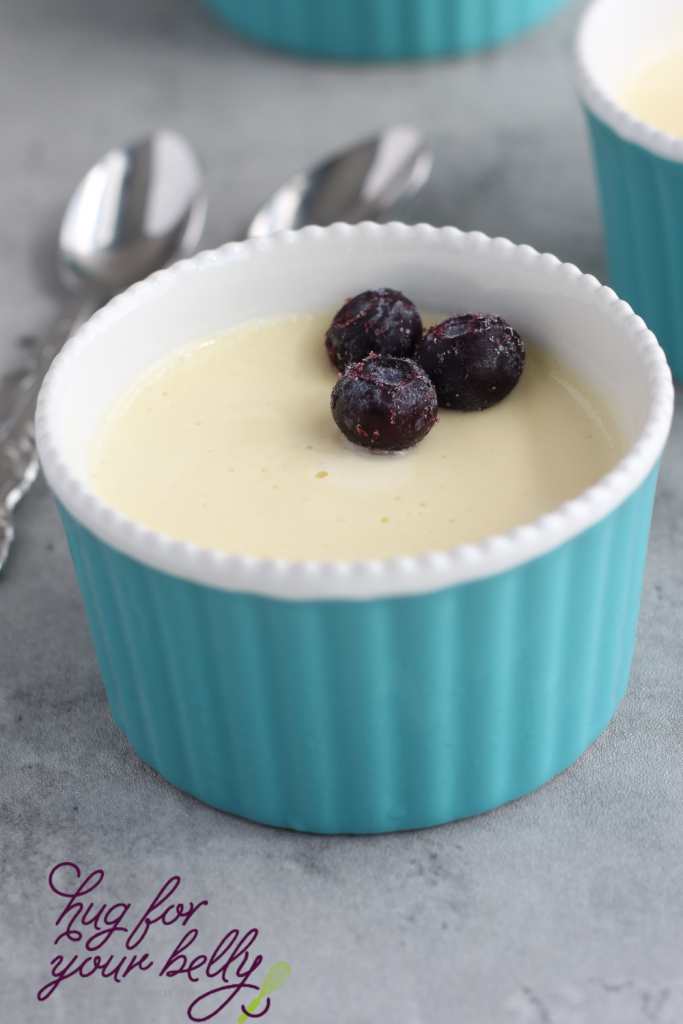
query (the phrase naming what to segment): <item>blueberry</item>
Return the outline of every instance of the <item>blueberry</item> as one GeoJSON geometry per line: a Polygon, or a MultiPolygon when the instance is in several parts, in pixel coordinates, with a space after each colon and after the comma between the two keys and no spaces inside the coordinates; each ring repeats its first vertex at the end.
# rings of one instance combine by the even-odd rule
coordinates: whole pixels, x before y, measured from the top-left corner
{"type": "Polygon", "coordinates": [[[371,354],[361,362],[350,364],[333,389],[331,397],[331,407],[333,418],[344,435],[354,443],[370,449],[386,451],[395,451],[412,447],[425,437],[435,423],[438,406],[436,392],[426,373],[413,360],[383,355],[371,354]]]}
{"type": "Polygon", "coordinates": [[[435,386],[440,406],[466,411],[482,410],[496,404],[508,395],[520,379],[525,363],[525,346],[518,333],[501,318],[490,314],[474,314],[469,313],[451,317],[429,329],[415,353],[415,359],[427,373],[435,386]]]}
{"type": "Polygon", "coordinates": [[[372,352],[399,357],[411,357],[422,336],[422,324],[420,315],[414,304],[398,291],[384,288],[371,291],[367,291],[347,301],[335,316],[326,335],[325,344],[331,361],[342,373],[348,364],[361,361],[372,352]]]}

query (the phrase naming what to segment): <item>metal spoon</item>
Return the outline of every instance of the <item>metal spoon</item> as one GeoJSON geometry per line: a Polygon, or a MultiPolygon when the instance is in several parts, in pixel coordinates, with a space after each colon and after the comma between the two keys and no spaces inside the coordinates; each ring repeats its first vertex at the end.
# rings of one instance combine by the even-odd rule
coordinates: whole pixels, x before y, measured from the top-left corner
{"type": "Polygon", "coordinates": [[[112,295],[194,249],[202,232],[207,209],[202,169],[193,148],[182,136],[172,131],[158,130],[142,141],[109,151],[83,178],[68,203],[60,229],[58,249],[58,271],[65,285],[81,299],[66,311],[53,336],[34,357],[31,367],[5,378],[0,385],[0,570],[4,564],[14,537],[13,510],[37,477],[39,468],[34,441],[34,419],[36,398],[44,377],[56,353],[85,320],[112,295]]]}
{"type": "Polygon", "coordinates": [[[423,186],[431,172],[433,156],[420,132],[411,126],[395,125],[386,128],[375,137],[326,160],[313,168],[296,174],[276,191],[255,216],[248,229],[248,237],[265,236],[281,230],[298,228],[307,224],[328,225],[337,221],[357,223],[363,220],[381,220],[409,202],[423,186]]]}

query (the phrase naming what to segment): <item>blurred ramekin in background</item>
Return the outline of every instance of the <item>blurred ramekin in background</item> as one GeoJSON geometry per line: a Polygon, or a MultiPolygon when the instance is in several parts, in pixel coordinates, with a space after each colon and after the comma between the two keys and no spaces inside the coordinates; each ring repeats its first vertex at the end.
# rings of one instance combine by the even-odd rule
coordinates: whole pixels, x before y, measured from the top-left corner
{"type": "Polygon", "coordinates": [[[578,81],[580,94],[586,109],[597,171],[611,285],[645,320],[665,350],[674,376],[683,381],[683,141],[646,123],[627,110],[618,99],[627,76],[648,51],[663,46],[676,30],[683,36],[683,6],[679,0],[596,0],[584,14],[577,40],[578,81]]]}
{"type": "Polygon", "coordinates": [[[606,727],[625,690],[633,651],[655,482],[672,415],[674,390],[663,353],[641,319],[609,289],[572,267],[524,246],[450,228],[368,224],[313,228],[226,246],[160,272],[112,301],[70,341],[51,369],[40,397],[36,429],[42,466],[59,503],[114,719],[140,756],[178,787],[219,808],[265,823],[308,831],[369,833],[430,826],[489,809],[527,793],[570,765],[606,727]],[[255,317],[338,308],[346,297],[379,285],[403,290],[424,310],[495,312],[510,321],[529,342],[558,355],[610,404],[622,432],[626,454],[596,485],[536,521],[478,543],[386,561],[291,563],[208,550],[170,539],[122,516],[88,488],[86,468],[92,434],[111,403],[144,369],[175,348],[255,317]]]}
{"type": "Polygon", "coordinates": [[[262,44],[311,56],[351,60],[426,58],[479,51],[500,45],[535,27],[565,4],[568,0],[203,0],[208,9],[229,26],[262,44]]]}

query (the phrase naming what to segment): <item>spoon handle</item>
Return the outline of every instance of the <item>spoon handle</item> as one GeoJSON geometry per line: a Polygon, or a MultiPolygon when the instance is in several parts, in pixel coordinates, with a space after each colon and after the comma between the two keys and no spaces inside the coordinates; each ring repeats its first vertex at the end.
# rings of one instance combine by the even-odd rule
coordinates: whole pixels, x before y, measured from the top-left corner
{"type": "Polygon", "coordinates": [[[15,534],[13,511],[38,476],[39,464],[35,446],[34,420],[37,397],[44,378],[54,358],[66,341],[92,314],[100,303],[96,301],[73,302],[60,320],[48,340],[33,357],[29,366],[6,376],[0,383],[0,571],[6,562],[15,534]]]}

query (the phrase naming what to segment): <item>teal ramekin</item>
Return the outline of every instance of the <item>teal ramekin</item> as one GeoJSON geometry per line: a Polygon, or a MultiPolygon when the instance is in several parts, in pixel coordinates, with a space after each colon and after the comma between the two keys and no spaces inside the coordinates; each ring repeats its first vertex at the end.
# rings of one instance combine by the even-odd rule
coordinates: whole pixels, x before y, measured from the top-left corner
{"type": "Polygon", "coordinates": [[[579,31],[577,49],[579,88],[588,120],[598,180],[610,281],[617,292],[646,320],[666,352],[674,377],[683,381],[683,140],[658,130],[628,112],[617,100],[623,78],[651,45],[666,38],[672,16],[682,14],[680,4],[671,0],[598,0],[586,11],[579,31]]]}
{"type": "Polygon", "coordinates": [[[261,44],[311,56],[350,60],[384,60],[434,57],[472,52],[498,46],[534,28],[569,0],[245,0],[204,0],[206,7],[229,26],[261,44]]]}
{"type": "Polygon", "coordinates": [[[663,353],[639,317],[594,279],[528,247],[450,228],[367,224],[311,228],[231,245],[164,270],[110,302],[68,343],[47,377],[38,405],[37,434],[42,465],[60,507],[113,717],[140,756],[175,785],[214,806],[268,824],[321,833],[372,833],[429,826],[485,811],[529,792],[571,764],[606,727],[625,690],[632,656],[657,468],[671,423],[674,390],[663,353]],[[111,402],[145,367],[180,345],[257,316],[336,307],[350,294],[381,285],[402,289],[425,309],[491,311],[511,321],[529,341],[559,355],[612,405],[627,453],[597,484],[548,515],[477,544],[386,561],[294,563],[222,553],[175,541],[119,514],[88,488],[86,470],[90,438],[111,402]]]}

